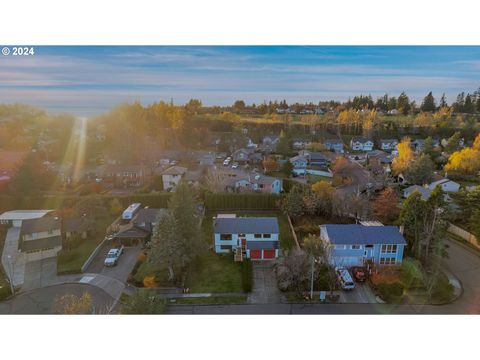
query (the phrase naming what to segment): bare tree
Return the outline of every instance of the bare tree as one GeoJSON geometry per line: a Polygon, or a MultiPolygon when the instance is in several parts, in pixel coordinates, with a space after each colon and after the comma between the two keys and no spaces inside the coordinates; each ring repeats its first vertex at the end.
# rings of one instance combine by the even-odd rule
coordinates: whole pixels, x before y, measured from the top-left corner
{"type": "Polygon", "coordinates": [[[90,293],[85,292],[79,297],[73,294],[66,294],[60,297],[55,299],[53,306],[53,313],[58,314],[67,314],[71,315],[76,314],[92,314],[94,310],[92,302],[92,297],[90,293]]]}
{"type": "Polygon", "coordinates": [[[205,187],[210,191],[214,193],[222,192],[225,191],[225,187],[227,178],[226,174],[223,173],[214,169],[208,169],[205,179],[205,187]]]}
{"type": "Polygon", "coordinates": [[[305,286],[309,278],[310,273],[309,258],[308,254],[302,250],[294,249],[287,256],[280,258],[276,268],[279,288],[283,290],[293,289],[298,295],[302,295],[303,291],[305,291],[305,286]]]}

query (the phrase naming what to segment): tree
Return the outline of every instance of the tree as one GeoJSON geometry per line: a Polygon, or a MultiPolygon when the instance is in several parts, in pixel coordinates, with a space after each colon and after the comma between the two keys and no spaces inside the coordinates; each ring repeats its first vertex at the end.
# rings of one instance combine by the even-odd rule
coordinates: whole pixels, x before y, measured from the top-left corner
{"type": "Polygon", "coordinates": [[[465,96],[465,100],[463,108],[463,112],[469,114],[471,114],[475,112],[475,105],[470,94],[467,94],[466,98],[465,96]]]}
{"type": "Polygon", "coordinates": [[[333,211],[332,206],[333,208],[333,198],[335,195],[335,188],[328,182],[323,180],[317,182],[312,185],[312,192],[317,200],[317,204],[318,210],[320,210],[324,215],[331,216],[333,211]]]}
{"type": "Polygon", "coordinates": [[[200,100],[196,99],[190,99],[186,105],[185,106],[186,109],[188,113],[191,113],[196,114],[198,110],[202,107],[202,103],[200,100]]]}
{"type": "Polygon", "coordinates": [[[480,134],[478,134],[475,139],[472,147],[475,151],[476,150],[480,151],[480,134]]]}
{"type": "Polygon", "coordinates": [[[434,98],[432,92],[429,92],[422,102],[420,109],[424,112],[434,112],[436,109],[435,99],[434,98]]]}
{"type": "Polygon", "coordinates": [[[352,170],[355,165],[347,159],[344,157],[339,156],[335,159],[332,170],[333,171],[334,179],[335,182],[340,184],[344,184],[349,182],[351,178],[350,177],[352,170]]]}
{"type": "Polygon", "coordinates": [[[286,156],[291,152],[290,147],[290,143],[288,138],[284,131],[282,130],[279,136],[279,139],[276,146],[276,152],[282,155],[286,156]]]}
{"type": "Polygon", "coordinates": [[[397,110],[404,115],[406,115],[409,113],[410,109],[410,102],[408,97],[405,92],[402,92],[398,98],[397,105],[397,110]]]}
{"type": "Polygon", "coordinates": [[[410,138],[406,137],[399,143],[397,147],[398,151],[398,156],[394,158],[392,165],[393,174],[398,175],[407,170],[414,158],[414,155],[410,143],[410,138]]]}
{"type": "Polygon", "coordinates": [[[54,300],[53,309],[53,313],[58,314],[66,314],[70,315],[79,314],[92,314],[93,310],[92,297],[90,293],[85,292],[79,297],[73,294],[66,294],[54,300]]]}
{"type": "Polygon", "coordinates": [[[305,290],[310,276],[310,265],[309,258],[306,252],[297,249],[293,249],[287,255],[280,258],[276,267],[278,285],[281,290],[292,290],[301,296],[305,290]]]}
{"type": "Polygon", "coordinates": [[[427,154],[421,154],[418,158],[414,160],[405,172],[405,176],[406,180],[410,183],[421,185],[429,183],[431,181],[435,167],[435,165],[431,159],[427,154]]]}
{"type": "Polygon", "coordinates": [[[134,294],[129,296],[126,301],[122,304],[121,309],[121,314],[138,314],[136,315],[145,314],[164,314],[166,307],[165,300],[151,295],[150,291],[145,289],[138,289],[134,294]]]}
{"type": "Polygon", "coordinates": [[[448,103],[447,102],[445,93],[443,93],[441,99],[440,98],[439,108],[444,108],[448,107],[448,103]]]}
{"type": "Polygon", "coordinates": [[[400,208],[399,210],[398,203],[399,199],[394,189],[390,187],[388,187],[383,190],[375,200],[373,206],[373,212],[376,218],[377,218],[383,223],[390,223],[397,219],[400,213],[400,208]]]}
{"type": "Polygon", "coordinates": [[[314,234],[309,234],[308,236],[303,239],[303,247],[308,254],[316,259],[320,257],[322,255],[323,251],[323,245],[322,241],[319,236],[313,235],[314,234]]]}
{"type": "Polygon", "coordinates": [[[300,185],[294,185],[290,191],[285,196],[281,201],[280,206],[283,211],[290,216],[294,218],[298,218],[304,214],[304,197],[305,193],[303,189],[300,185]]]}
{"type": "Polygon", "coordinates": [[[401,224],[403,224],[407,241],[407,247],[409,251],[415,258],[420,259],[420,235],[421,237],[419,226],[420,226],[423,215],[424,208],[421,194],[417,191],[414,191],[405,201],[403,204],[399,220],[401,224]]]}
{"type": "Polygon", "coordinates": [[[246,106],[244,101],[242,100],[237,100],[236,102],[235,100],[233,107],[237,113],[242,112],[245,108],[246,106]]]}
{"type": "Polygon", "coordinates": [[[293,168],[293,164],[289,161],[288,160],[284,162],[280,169],[280,170],[284,175],[289,176],[292,174],[293,168]]]}
{"type": "Polygon", "coordinates": [[[118,198],[115,198],[110,201],[109,206],[110,214],[115,215],[119,215],[123,208],[123,207],[118,198]]]}
{"type": "Polygon", "coordinates": [[[430,136],[425,139],[423,150],[423,153],[429,156],[431,157],[429,158],[433,158],[435,152],[434,147],[434,142],[432,138],[430,136]]]}
{"type": "Polygon", "coordinates": [[[450,171],[462,173],[468,175],[473,175],[477,174],[480,169],[480,150],[476,150],[475,148],[466,147],[460,151],[456,151],[449,157],[448,162],[444,167],[445,171],[450,172],[450,171]]]}
{"type": "Polygon", "coordinates": [[[448,140],[446,145],[445,148],[445,152],[447,152],[449,154],[453,153],[455,151],[459,148],[459,144],[460,138],[461,137],[460,132],[455,132],[448,140]]]}
{"type": "Polygon", "coordinates": [[[270,172],[277,171],[279,166],[274,157],[268,157],[262,161],[262,165],[265,171],[266,172],[270,172]]]}

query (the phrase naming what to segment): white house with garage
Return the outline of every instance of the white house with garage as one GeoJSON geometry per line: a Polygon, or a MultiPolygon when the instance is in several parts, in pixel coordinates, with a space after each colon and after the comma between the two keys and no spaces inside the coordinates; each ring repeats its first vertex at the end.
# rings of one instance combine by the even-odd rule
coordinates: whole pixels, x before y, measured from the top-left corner
{"type": "Polygon", "coordinates": [[[273,260],[279,256],[279,227],[277,217],[238,217],[234,214],[219,214],[213,221],[215,253],[234,253],[234,261],[241,261],[245,258],[249,258],[252,260],[273,260]]]}
{"type": "Polygon", "coordinates": [[[19,228],[22,226],[22,222],[26,220],[37,219],[41,218],[45,216],[54,210],[45,210],[39,209],[41,210],[14,210],[5,212],[0,215],[0,224],[4,224],[19,228]]]}
{"type": "Polygon", "coordinates": [[[355,137],[351,139],[350,146],[352,150],[357,151],[372,151],[373,149],[374,144],[372,140],[361,138],[355,137]]]}

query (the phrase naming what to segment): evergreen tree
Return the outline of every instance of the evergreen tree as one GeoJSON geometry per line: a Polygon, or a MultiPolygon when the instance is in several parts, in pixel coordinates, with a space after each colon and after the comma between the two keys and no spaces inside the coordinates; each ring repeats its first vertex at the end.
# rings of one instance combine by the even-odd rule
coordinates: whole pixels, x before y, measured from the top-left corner
{"type": "Polygon", "coordinates": [[[448,107],[448,103],[447,102],[445,93],[443,93],[441,98],[440,101],[439,106],[440,108],[444,107],[448,107]]]}
{"type": "Polygon", "coordinates": [[[405,92],[402,92],[399,97],[397,103],[397,110],[403,114],[403,115],[407,115],[409,113],[410,109],[410,102],[408,97],[405,92]]]}
{"type": "Polygon", "coordinates": [[[424,99],[421,105],[421,110],[425,112],[434,112],[436,109],[435,99],[434,98],[432,92],[429,92],[425,98],[424,99]]]}
{"type": "Polygon", "coordinates": [[[471,114],[475,112],[475,105],[473,101],[472,100],[472,96],[469,94],[466,95],[464,105],[463,112],[466,113],[471,114]]]}

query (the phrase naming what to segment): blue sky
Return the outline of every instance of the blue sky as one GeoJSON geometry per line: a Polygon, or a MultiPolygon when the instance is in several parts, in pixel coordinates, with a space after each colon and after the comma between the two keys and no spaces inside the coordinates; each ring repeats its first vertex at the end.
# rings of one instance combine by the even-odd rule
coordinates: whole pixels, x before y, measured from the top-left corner
{"type": "Polygon", "coordinates": [[[371,94],[374,98],[385,93],[396,96],[403,90],[412,98],[420,102],[424,95],[431,90],[438,99],[444,91],[449,101],[453,101],[460,91],[472,92],[480,86],[480,47],[423,47],[322,46],[182,47],[160,46],[156,47],[136,46],[108,47],[59,46],[55,47],[36,47],[36,56],[29,57],[0,56],[0,103],[21,102],[39,106],[54,111],[64,111],[83,116],[101,113],[124,101],[140,101],[144,104],[162,100],[184,103],[191,98],[201,99],[205,105],[227,105],[240,98],[249,103],[285,99],[289,102],[317,101],[334,99],[342,101],[359,94],[371,94]]]}

